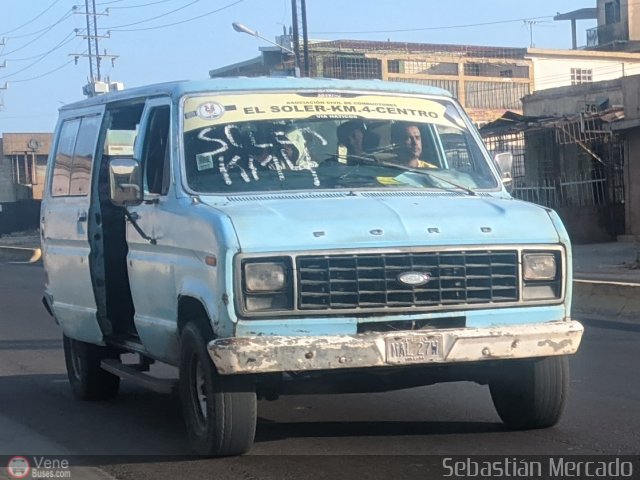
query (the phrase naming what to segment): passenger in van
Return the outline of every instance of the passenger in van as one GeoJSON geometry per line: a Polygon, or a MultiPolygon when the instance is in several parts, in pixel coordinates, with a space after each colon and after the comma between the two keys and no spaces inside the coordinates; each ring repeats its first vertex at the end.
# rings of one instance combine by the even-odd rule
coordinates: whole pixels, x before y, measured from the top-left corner
{"type": "Polygon", "coordinates": [[[405,123],[397,123],[392,126],[391,135],[391,140],[396,146],[396,152],[398,156],[398,163],[415,168],[437,168],[437,166],[422,159],[421,158],[423,148],[421,130],[417,124],[405,123]]]}
{"type": "Polygon", "coordinates": [[[337,130],[337,135],[338,143],[346,147],[348,156],[355,155],[362,155],[365,153],[363,144],[365,136],[365,127],[363,123],[359,121],[349,121],[340,125],[337,130]]]}

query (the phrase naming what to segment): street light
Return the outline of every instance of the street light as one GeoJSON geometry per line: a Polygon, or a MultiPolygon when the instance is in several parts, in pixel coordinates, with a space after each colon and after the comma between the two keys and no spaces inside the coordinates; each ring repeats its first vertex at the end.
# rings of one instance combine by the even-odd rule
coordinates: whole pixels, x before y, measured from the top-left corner
{"type": "Polygon", "coordinates": [[[298,59],[295,51],[289,48],[272,41],[262,36],[256,31],[239,22],[233,22],[232,26],[235,31],[241,33],[245,33],[247,34],[263,40],[279,48],[284,51],[293,55],[295,60],[295,76],[300,78],[300,70],[298,64],[298,59]]]}

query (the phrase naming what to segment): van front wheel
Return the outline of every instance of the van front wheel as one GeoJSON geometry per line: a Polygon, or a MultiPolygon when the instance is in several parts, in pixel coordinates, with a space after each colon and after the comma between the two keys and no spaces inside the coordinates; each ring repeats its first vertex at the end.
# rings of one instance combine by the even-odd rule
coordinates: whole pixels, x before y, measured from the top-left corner
{"type": "Polygon", "coordinates": [[[240,376],[227,377],[219,375],[207,351],[207,343],[203,334],[197,323],[193,322],[186,325],[181,336],[181,353],[179,377],[179,389],[184,418],[191,445],[198,454],[212,456],[238,455],[247,452],[253,444],[257,418],[257,404],[255,387],[249,378],[240,376]]]}
{"type": "Polygon", "coordinates": [[[507,427],[520,430],[546,428],[555,425],[559,420],[562,413],[568,392],[569,380],[569,364],[566,356],[554,356],[545,358],[521,360],[510,360],[506,362],[501,376],[490,382],[490,390],[494,405],[498,414],[507,427]]]}
{"type": "Polygon", "coordinates": [[[116,359],[120,356],[116,351],[108,347],[104,347],[75,340],[63,335],[63,342],[65,361],[69,380],[74,396],[81,400],[105,400],[115,398],[119,391],[120,378],[102,369],[100,365],[103,359],[112,358],[116,359]]]}

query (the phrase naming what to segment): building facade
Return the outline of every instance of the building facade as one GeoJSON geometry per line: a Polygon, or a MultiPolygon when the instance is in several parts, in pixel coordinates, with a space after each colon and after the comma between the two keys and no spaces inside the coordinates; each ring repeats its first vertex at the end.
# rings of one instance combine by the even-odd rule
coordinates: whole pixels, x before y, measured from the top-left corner
{"type": "MultiPolygon", "coordinates": [[[[474,121],[480,126],[502,116],[507,111],[522,113],[522,97],[539,90],[610,79],[640,73],[640,54],[623,52],[602,52],[575,50],[556,50],[460,45],[339,40],[326,42],[314,42],[309,45],[309,76],[345,79],[378,79],[391,81],[417,83],[447,89],[458,99],[474,121]]],[[[277,75],[289,74],[293,69],[293,58],[275,47],[261,48],[262,55],[250,60],[209,71],[210,77],[277,75]]]]}
{"type": "Polygon", "coordinates": [[[635,0],[597,0],[597,27],[587,30],[587,47],[602,50],[640,51],[640,4],[635,0]]]}
{"type": "Polygon", "coordinates": [[[21,230],[37,228],[39,215],[39,207],[43,192],[45,179],[47,157],[51,148],[52,134],[48,133],[4,133],[0,141],[0,234],[21,230]]]}

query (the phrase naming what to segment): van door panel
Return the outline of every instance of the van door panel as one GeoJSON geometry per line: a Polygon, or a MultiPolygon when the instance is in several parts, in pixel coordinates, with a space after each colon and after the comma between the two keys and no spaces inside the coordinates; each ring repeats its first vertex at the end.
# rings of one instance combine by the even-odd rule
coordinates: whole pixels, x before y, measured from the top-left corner
{"type": "Polygon", "coordinates": [[[48,288],[53,300],[52,308],[55,316],[67,336],[83,341],[97,343],[102,341],[104,333],[100,326],[96,315],[97,309],[91,279],[89,260],[91,255],[87,227],[87,213],[89,209],[91,172],[102,115],[94,113],[92,115],[63,122],[57,144],[49,193],[43,205],[43,243],[45,268],[49,279],[48,288]],[[72,184],[74,191],[70,190],[72,184]]]}
{"type": "Polygon", "coordinates": [[[135,157],[141,160],[145,180],[144,184],[145,194],[157,194],[157,201],[145,202],[130,210],[136,214],[138,225],[146,235],[157,241],[153,244],[142,238],[129,221],[127,227],[128,267],[131,292],[135,309],[135,326],[142,342],[151,355],[162,359],[168,356],[169,345],[174,336],[170,332],[177,332],[177,301],[175,275],[175,263],[181,261],[180,252],[173,244],[172,237],[166,233],[173,221],[170,211],[176,202],[175,193],[169,190],[169,185],[162,185],[162,178],[169,179],[168,175],[163,175],[165,169],[170,167],[168,160],[170,155],[170,99],[154,99],[147,102],[142,118],[139,141],[136,145],[135,157]]]}

